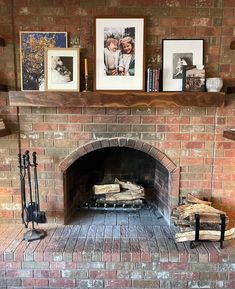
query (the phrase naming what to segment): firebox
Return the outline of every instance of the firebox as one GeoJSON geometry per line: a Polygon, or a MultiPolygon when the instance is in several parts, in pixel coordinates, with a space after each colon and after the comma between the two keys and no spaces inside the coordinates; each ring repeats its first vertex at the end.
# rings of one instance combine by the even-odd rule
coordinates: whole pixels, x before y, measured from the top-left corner
{"type": "Polygon", "coordinates": [[[171,208],[178,204],[179,184],[179,175],[177,166],[161,151],[147,143],[138,140],[123,138],[111,138],[91,142],[79,148],[72,153],[60,164],[63,174],[64,200],[65,223],[69,223],[69,220],[76,211],[82,208],[90,209],[97,208],[116,209],[121,207],[127,209],[140,208],[142,207],[155,209],[169,221],[171,208]],[[128,197],[126,201],[120,194],[127,191],[121,189],[118,193],[118,200],[107,201],[104,194],[96,195],[94,189],[95,186],[110,184],[117,184],[118,182],[122,184],[130,183],[138,188],[143,188],[144,193],[139,199],[134,196],[132,202],[128,197]]]}

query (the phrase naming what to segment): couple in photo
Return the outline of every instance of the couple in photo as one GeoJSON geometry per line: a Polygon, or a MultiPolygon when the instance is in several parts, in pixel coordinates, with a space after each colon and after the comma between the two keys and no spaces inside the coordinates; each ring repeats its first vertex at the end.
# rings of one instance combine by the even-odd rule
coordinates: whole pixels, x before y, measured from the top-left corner
{"type": "Polygon", "coordinates": [[[114,37],[111,37],[107,38],[106,42],[106,46],[104,49],[104,73],[105,75],[114,76],[133,76],[135,73],[135,61],[134,46],[134,42],[133,38],[129,36],[125,36],[119,40],[114,37]]]}

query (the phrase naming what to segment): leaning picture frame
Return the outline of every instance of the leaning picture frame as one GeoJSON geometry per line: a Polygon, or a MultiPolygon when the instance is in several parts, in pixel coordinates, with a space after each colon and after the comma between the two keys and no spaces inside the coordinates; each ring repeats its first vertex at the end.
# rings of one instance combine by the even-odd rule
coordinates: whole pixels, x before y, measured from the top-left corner
{"type": "Polygon", "coordinates": [[[124,91],[130,90],[139,91],[143,91],[145,87],[144,66],[144,51],[145,19],[143,18],[110,17],[104,18],[95,17],[94,24],[95,35],[94,39],[95,65],[94,90],[105,91],[113,91],[111,90],[124,91]]]}
{"type": "Polygon", "coordinates": [[[203,65],[203,51],[204,39],[163,39],[162,44],[162,53],[163,57],[162,64],[162,70],[163,76],[162,83],[163,91],[182,91],[182,65],[203,65]]]}
{"type": "Polygon", "coordinates": [[[48,47],[57,47],[66,48],[68,41],[67,32],[51,32],[29,31],[20,31],[20,59],[21,81],[21,91],[30,91],[45,90],[44,60],[44,49],[48,47]]]}
{"type": "Polygon", "coordinates": [[[80,48],[45,48],[45,91],[80,91],[80,48]]]}

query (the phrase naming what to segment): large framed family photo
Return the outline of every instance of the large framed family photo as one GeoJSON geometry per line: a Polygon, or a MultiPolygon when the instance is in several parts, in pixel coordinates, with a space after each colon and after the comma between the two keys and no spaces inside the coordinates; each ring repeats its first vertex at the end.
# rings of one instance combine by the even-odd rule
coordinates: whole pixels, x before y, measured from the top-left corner
{"type": "Polygon", "coordinates": [[[95,20],[95,41],[94,45],[95,57],[95,66],[94,89],[103,91],[120,90],[128,90],[143,91],[145,87],[144,72],[144,27],[145,23],[144,18],[97,18],[95,20]]]}
{"type": "Polygon", "coordinates": [[[48,47],[56,47],[67,48],[67,32],[54,32],[24,31],[20,31],[20,57],[21,79],[21,90],[24,91],[45,90],[44,60],[44,49],[48,47]]]}
{"type": "Polygon", "coordinates": [[[80,91],[80,48],[65,48],[67,49],[59,48],[46,48],[45,51],[45,79],[46,83],[45,90],[62,91],[80,91]]]}
{"type": "Polygon", "coordinates": [[[182,79],[183,65],[203,65],[203,45],[204,41],[201,39],[164,39],[162,43],[163,61],[162,69],[163,71],[163,91],[182,91],[182,79]]]}

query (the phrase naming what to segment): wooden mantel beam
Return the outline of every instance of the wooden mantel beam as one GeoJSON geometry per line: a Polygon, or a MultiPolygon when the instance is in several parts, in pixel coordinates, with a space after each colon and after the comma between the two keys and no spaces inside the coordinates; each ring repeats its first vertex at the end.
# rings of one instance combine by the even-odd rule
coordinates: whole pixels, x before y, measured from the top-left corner
{"type": "Polygon", "coordinates": [[[130,107],[134,108],[157,107],[174,107],[187,106],[210,107],[216,107],[223,106],[225,101],[225,92],[167,92],[154,93],[138,92],[60,92],[38,91],[34,92],[30,91],[9,91],[9,104],[12,106],[31,106],[54,107],[99,107],[122,108],[126,108],[130,107]]]}

